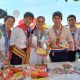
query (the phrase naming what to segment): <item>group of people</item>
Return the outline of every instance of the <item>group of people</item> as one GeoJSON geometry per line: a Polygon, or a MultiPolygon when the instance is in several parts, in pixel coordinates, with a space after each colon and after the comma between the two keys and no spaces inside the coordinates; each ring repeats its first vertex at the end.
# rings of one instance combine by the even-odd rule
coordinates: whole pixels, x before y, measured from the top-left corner
{"type": "Polygon", "coordinates": [[[6,16],[4,20],[4,24],[1,26],[0,27],[0,64],[5,64],[3,65],[10,64],[14,65],[25,64],[39,64],[47,62],[47,56],[49,56],[51,61],[54,62],[71,61],[75,61],[75,55],[77,51],[80,52],[80,28],[79,30],[76,26],[76,19],[75,15],[70,15],[67,17],[68,25],[69,23],[69,28],[67,28],[64,26],[63,26],[61,22],[63,18],[62,13],[58,11],[55,11],[52,16],[52,20],[54,24],[53,25],[49,30],[45,30],[43,27],[43,26],[45,23],[45,17],[43,16],[38,16],[36,22],[35,28],[32,30],[30,26],[30,25],[33,21],[34,17],[33,13],[29,12],[26,12],[24,15],[24,19],[23,17],[24,23],[21,24],[17,26],[11,30],[15,22],[15,18],[12,16],[6,16]],[[40,55],[36,53],[36,49],[39,48],[43,48],[43,44],[46,43],[46,50],[49,50],[49,53],[45,56],[42,54],[40,55]],[[66,46],[67,44],[68,46],[67,50],[66,47],[62,48],[62,45],[66,46]],[[49,46],[50,48],[47,47],[49,46]]]}

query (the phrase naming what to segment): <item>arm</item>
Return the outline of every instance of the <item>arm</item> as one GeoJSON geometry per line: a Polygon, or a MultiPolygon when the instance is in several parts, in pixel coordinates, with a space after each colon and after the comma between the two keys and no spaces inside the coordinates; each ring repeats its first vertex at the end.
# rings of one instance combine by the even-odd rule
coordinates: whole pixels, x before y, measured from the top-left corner
{"type": "Polygon", "coordinates": [[[52,29],[53,28],[49,29],[48,33],[50,41],[49,42],[51,48],[57,48],[58,46],[56,44],[56,39],[52,30],[52,29]]]}
{"type": "Polygon", "coordinates": [[[31,43],[30,42],[30,47],[36,48],[36,46],[31,43]]]}
{"type": "Polygon", "coordinates": [[[32,43],[32,37],[29,45],[29,46],[34,48],[38,47],[32,43]]]}
{"type": "Polygon", "coordinates": [[[69,50],[73,51],[74,50],[73,47],[73,41],[69,41],[68,43],[69,45],[69,50]]]}
{"type": "Polygon", "coordinates": [[[3,64],[8,64],[9,61],[5,59],[4,55],[2,54],[5,54],[5,47],[4,49],[5,42],[4,38],[0,29],[0,58],[3,64]],[[6,63],[6,61],[7,61],[7,62],[6,63]]]}
{"type": "Polygon", "coordinates": [[[11,32],[10,44],[12,47],[14,45],[18,36],[18,31],[14,28],[11,32]]]}
{"type": "Polygon", "coordinates": [[[37,42],[37,38],[38,37],[34,36],[34,33],[31,38],[30,42],[29,46],[30,44],[30,47],[36,48],[37,47],[36,42],[37,42]]]}
{"type": "Polygon", "coordinates": [[[3,57],[1,50],[0,53],[0,59],[4,58],[3,57]]]}
{"type": "Polygon", "coordinates": [[[74,48],[74,45],[73,38],[69,29],[67,29],[67,33],[66,38],[69,45],[69,50],[72,50],[73,52],[74,48]]]}
{"type": "Polygon", "coordinates": [[[1,51],[0,52],[0,58],[3,64],[5,65],[9,64],[9,60],[4,57],[1,51]]]}
{"type": "Polygon", "coordinates": [[[80,51],[80,29],[78,29],[78,34],[77,32],[78,38],[78,48],[80,51]]]}

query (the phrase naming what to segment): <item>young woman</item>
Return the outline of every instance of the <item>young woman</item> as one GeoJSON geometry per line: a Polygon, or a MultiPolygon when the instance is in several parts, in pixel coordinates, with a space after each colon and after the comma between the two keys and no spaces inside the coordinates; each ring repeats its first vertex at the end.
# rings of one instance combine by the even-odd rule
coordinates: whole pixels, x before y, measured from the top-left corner
{"type": "Polygon", "coordinates": [[[31,42],[30,47],[31,45],[30,52],[30,56],[29,63],[32,64],[40,64],[45,62],[46,61],[46,57],[42,56],[44,55],[39,55],[34,51],[38,48],[43,48],[43,43],[45,42],[46,38],[46,32],[43,28],[43,26],[45,23],[45,18],[43,16],[39,16],[37,19],[36,25],[34,30],[33,33],[31,42]]]}
{"type": "Polygon", "coordinates": [[[2,62],[4,64],[8,64],[9,62],[9,44],[11,32],[11,28],[13,27],[15,20],[16,19],[12,16],[6,16],[5,20],[4,18],[4,23],[1,27],[0,25],[0,62],[2,62]]]}
{"type": "Polygon", "coordinates": [[[27,64],[28,62],[29,57],[30,53],[29,42],[30,42],[31,32],[30,24],[33,22],[34,16],[31,12],[26,12],[24,15],[24,20],[23,18],[24,22],[24,23],[19,25],[15,28],[13,30],[11,36],[10,44],[12,47],[11,52],[12,50],[12,57],[10,63],[14,65],[23,64],[27,64]]]}

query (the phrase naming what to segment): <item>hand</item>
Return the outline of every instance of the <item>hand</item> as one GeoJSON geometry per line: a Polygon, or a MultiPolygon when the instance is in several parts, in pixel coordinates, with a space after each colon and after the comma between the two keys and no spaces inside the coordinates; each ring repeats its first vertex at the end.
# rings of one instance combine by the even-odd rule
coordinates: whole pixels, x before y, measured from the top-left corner
{"type": "Polygon", "coordinates": [[[15,46],[17,45],[12,45],[11,47],[10,45],[10,50],[12,50],[14,46],[15,46]]]}
{"type": "Polygon", "coordinates": [[[2,54],[0,52],[0,60],[2,58],[2,54]]]}
{"type": "Polygon", "coordinates": [[[0,76],[0,80],[6,80],[1,76],[0,76]]]}
{"type": "Polygon", "coordinates": [[[69,51],[74,51],[73,42],[71,41],[67,42],[69,43],[69,51]]]}
{"type": "Polygon", "coordinates": [[[45,54],[39,54],[39,55],[45,57],[49,55],[47,54],[43,55],[45,54]]]}
{"type": "Polygon", "coordinates": [[[55,41],[51,42],[51,47],[54,48],[56,47],[56,43],[54,42],[55,41]]]}
{"type": "Polygon", "coordinates": [[[77,48],[80,50],[80,47],[77,48]]]}
{"type": "Polygon", "coordinates": [[[0,50],[0,58],[1,60],[3,56],[0,50]]]}
{"type": "Polygon", "coordinates": [[[67,52],[74,51],[72,49],[68,48],[66,50],[67,52]]]}
{"type": "Polygon", "coordinates": [[[3,57],[2,62],[4,65],[8,65],[9,64],[9,60],[4,58],[3,57]]]}

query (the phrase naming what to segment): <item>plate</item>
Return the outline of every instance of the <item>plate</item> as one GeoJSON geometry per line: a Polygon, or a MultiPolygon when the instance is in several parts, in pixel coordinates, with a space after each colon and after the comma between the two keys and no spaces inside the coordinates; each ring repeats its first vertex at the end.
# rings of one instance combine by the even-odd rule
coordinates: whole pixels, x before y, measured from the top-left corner
{"type": "Polygon", "coordinates": [[[42,48],[37,48],[35,52],[39,55],[47,56],[46,55],[48,54],[47,50],[46,50],[42,48]]]}

